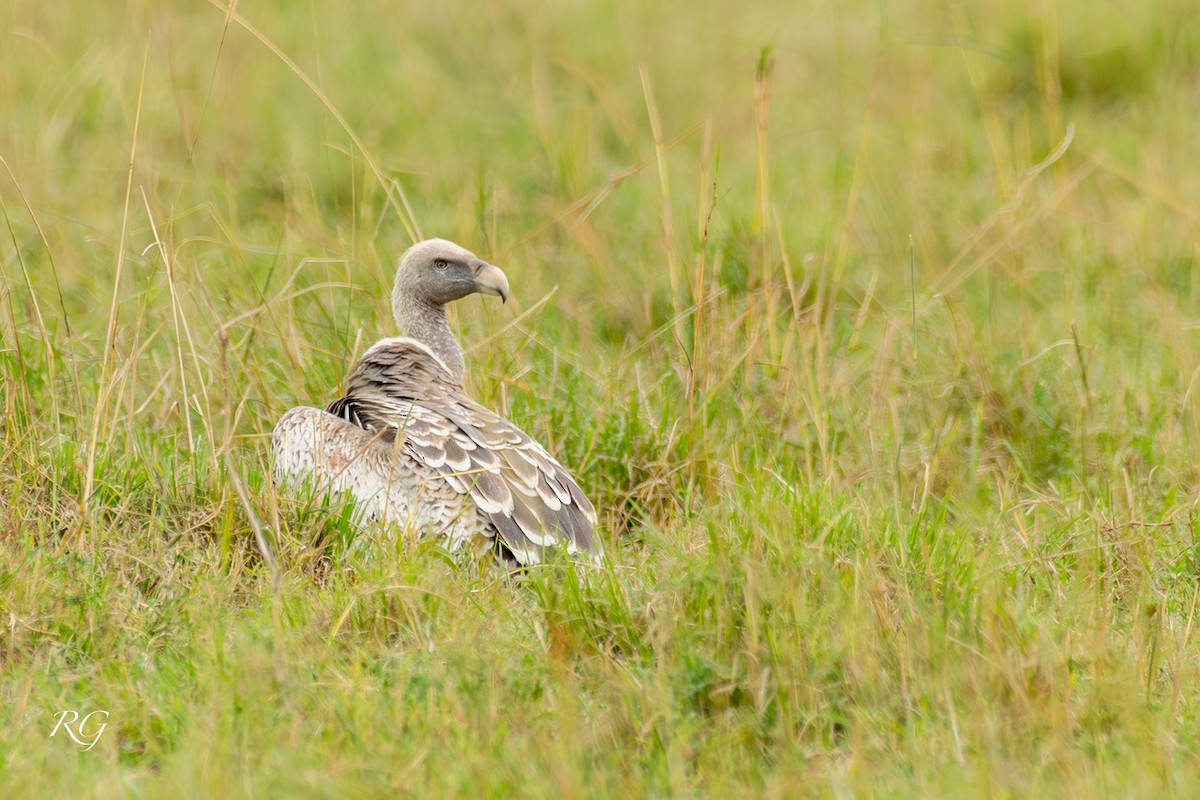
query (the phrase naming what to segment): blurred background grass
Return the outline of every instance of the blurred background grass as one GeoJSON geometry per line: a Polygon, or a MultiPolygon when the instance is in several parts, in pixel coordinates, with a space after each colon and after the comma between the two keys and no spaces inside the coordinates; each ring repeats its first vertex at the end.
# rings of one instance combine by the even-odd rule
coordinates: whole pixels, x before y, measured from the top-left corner
{"type": "Polygon", "coordinates": [[[8,3],[0,5],[0,261],[0,548],[4,793],[108,796],[461,794],[1190,795],[1196,790],[1198,437],[1200,26],[1190,2],[812,3],[272,3],[8,3]],[[397,254],[417,235],[453,238],[506,268],[517,302],[459,304],[471,390],[558,452],[595,499],[614,564],[583,586],[551,569],[517,587],[449,565],[430,544],[351,554],[330,543],[353,533],[344,513],[276,498],[267,477],[266,435],[288,406],[327,403],[366,344],[394,331],[386,299],[397,254]],[[47,735],[60,709],[108,709],[111,725],[90,753],[47,735]],[[273,572],[253,543],[260,522],[279,558],[273,572]]]}

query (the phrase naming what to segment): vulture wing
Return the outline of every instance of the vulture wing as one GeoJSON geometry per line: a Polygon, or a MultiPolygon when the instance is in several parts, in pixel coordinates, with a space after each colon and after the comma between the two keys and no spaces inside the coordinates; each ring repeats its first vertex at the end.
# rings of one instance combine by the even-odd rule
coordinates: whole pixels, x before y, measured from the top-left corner
{"type": "Polygon", "coordinates": [[[369,349],[348,377],[345,396],[329,406],[328,412],[352,423],[409,456],[419,468],[436,471],[459,495],[468,495],[521,564],[540,562],[543,549],[564,543],[568,553],[585,553],[598,560],[602,547],[594,532],[596,510],[570,475],[544,448],[510,422],[470,399],[428,347],[409,338],[384,339],[369,349]]]}

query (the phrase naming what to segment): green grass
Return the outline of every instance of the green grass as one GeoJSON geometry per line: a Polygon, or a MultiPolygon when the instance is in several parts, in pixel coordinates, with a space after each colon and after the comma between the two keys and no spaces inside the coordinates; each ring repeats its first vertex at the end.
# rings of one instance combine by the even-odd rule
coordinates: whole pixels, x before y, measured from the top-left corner
{"type": "Polygon", "coordinates": [[[1200,115],[1200,21],[1185,0],[1133,1],[624,3],[241,3],[234,18],[214,3],[9,3],[0,6],[0,628],[0,794],[6,797],[717,796],[1189,797],[1200,791],[1200,514],[1200,115]],[[268,476],[267,435],[287,407],[328,403],[366,345],[394,331],[386,299],[395,259],[416,233],[453,238],[505,267],[516,302],[465,301],[456,312],[473,392],[558,453],[595,500],[612,563],[581,581],[563,564],[506,581],[422,542],[346,547],[355,532],[344,507],[275,495],[268,476]],[[50,732],[59,710],[108,710],[108,728],[90,752],[50,732]]]}

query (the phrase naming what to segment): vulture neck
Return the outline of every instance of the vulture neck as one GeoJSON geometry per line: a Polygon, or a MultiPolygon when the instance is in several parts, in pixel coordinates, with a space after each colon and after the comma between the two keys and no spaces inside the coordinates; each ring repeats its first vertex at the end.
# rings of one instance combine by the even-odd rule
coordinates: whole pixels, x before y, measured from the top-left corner
{"type": "Polygon", "coordinates": [[[414,339],[428,347],[442,362],[448,369],[455,381],[461,384],[465,368],[462,352],[452,333],[448,322],[444,305],[433,304],[410,297],[405,297],[395,308],[396,320],[403,334],[414,339]]]}

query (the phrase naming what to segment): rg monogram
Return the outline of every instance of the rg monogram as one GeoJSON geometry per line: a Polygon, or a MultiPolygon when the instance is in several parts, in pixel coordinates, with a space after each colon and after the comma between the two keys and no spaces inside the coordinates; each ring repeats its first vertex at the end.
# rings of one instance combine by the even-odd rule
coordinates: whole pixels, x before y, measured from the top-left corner
{"type": "Polygon", "coordinates": [[[82,745],[82,751],[88,751],[94,747],[107,726],[107,722],[100,723],[94,733],[86,732],[89,720],[97,714],[103,715],[105,720],[109,717],[109,712],[100,710],[91,712],[81,718],[78,712],[71,710],[65,710],[56,715],[56,724],[49,736],[54,737],[62,728],[76,744],[82,745]]]}

